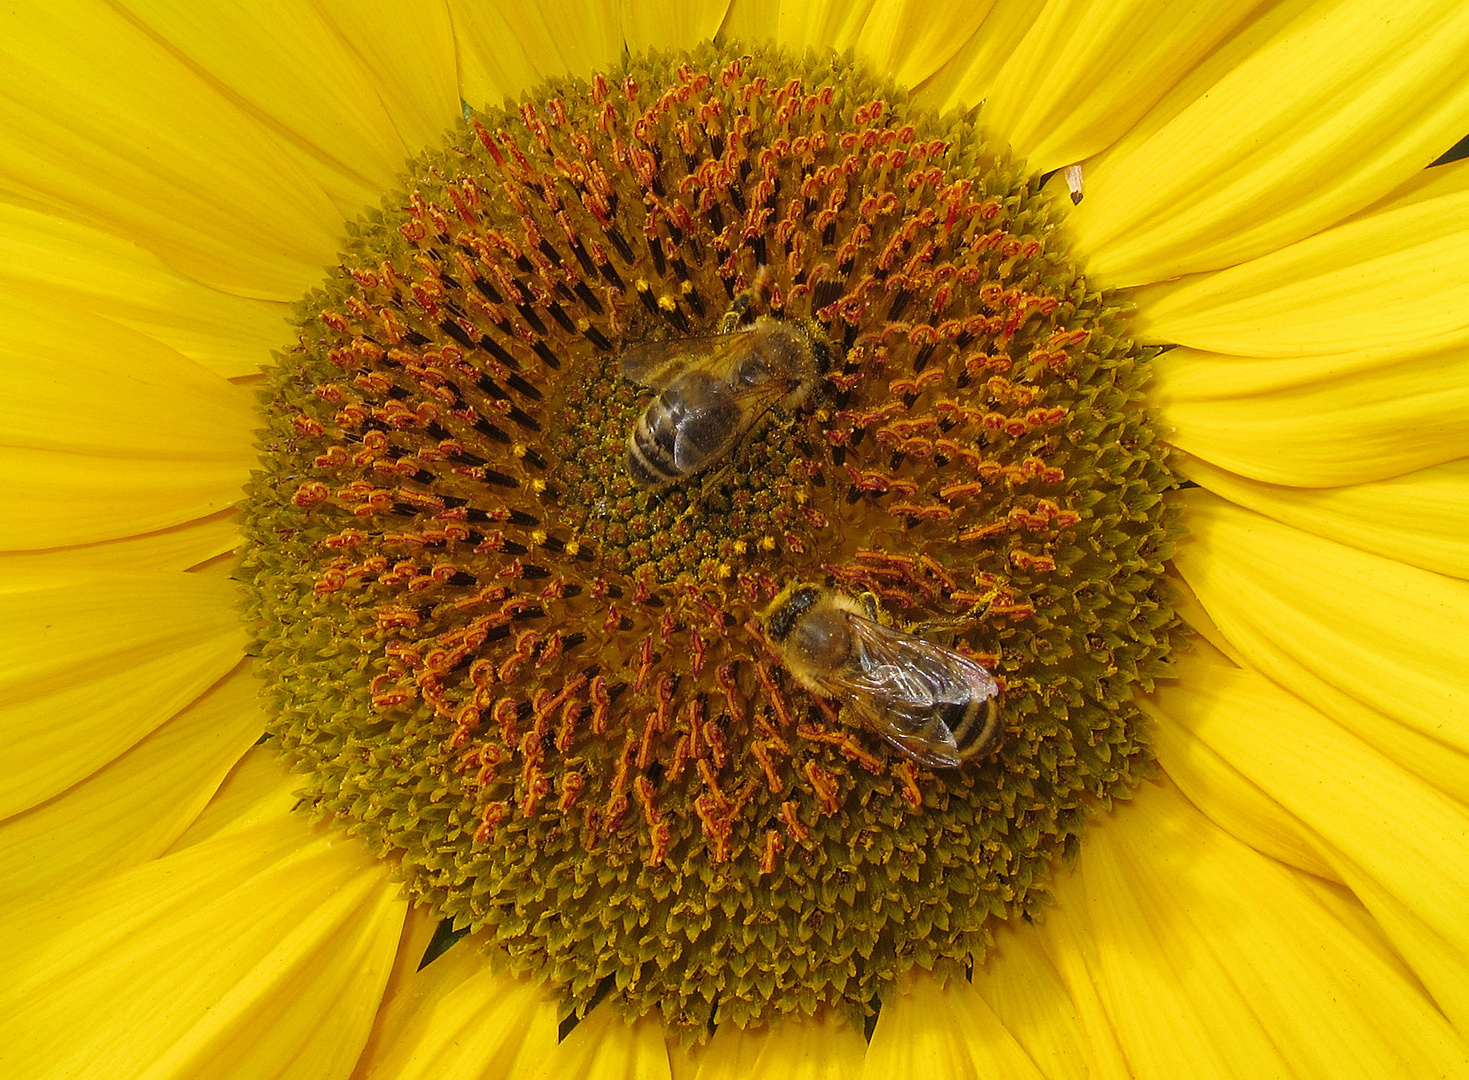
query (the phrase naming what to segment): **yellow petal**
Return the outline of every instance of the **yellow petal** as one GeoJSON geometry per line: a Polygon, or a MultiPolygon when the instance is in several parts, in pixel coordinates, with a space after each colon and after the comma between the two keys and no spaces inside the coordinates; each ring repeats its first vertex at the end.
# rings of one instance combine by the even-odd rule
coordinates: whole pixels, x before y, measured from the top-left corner
{"type": "Polygon", "coordinates": [[[828,48],[843,52],[855,44],[877,0],[812,0],[804,3],[782,3],[774,30],[777,42],[798,55],[809,49],[822,50],[828,48]]]}
{"type": "Polygon", "coordinates": [[[1463,643],[1469,640],[1469,584],[1371,555],[1282,525],[1195,488],[1180,499],[1190,535],[1180,546],[1174,564],[1222,631],[1255,668],[1311,702],[1310,684],[1291,676],[1301,671],[1433,740],[1462,753],[1469,751],[1469,667],[1463,663],[1463,643]]]}
{"type": "Polygon", "coordinates": [[[9,288],[30,291],[47,303],[51,311],[70,313],[78,309],[99,314],[153,337],[226,378],[255,373],[270,360],[271,349],[283,347],[291,337],[284,304],[248,299],[204,286],[173,271],[151,253],[108,232],[59,215],[0,201],[0,278],[9,288]]]}
{"type": "Polygon", "coordinates": [[[233,511],[225,511],[210,517],[158,532],[93,544],[32,551],[0,551],[0,572],[48,572],[59,569],[112,571],[165,570],[183,571],[230,552],[238,542],[237,522],[233,511]]]}
{"type": "Polygon", "coordinates": [[[361,1054],[351,1075],[351,1080],[362,1080],[366,1075],[368,1064],[379,1056],[382,1048],[385,1016],[393,1011],[395,1001],[401,1000],[405,988],[417,974],[442,922],[426,906],[409,903],[405,917],[402,933],[392,966],[385,984],[380,1004],[361,1054]]]}
{"type": "MultiPolygon", "coordinates": [[[[1469,881],[1449,868],[1469,865],[1469,810],[1402,769],[1314,709],[1253,671],[1220,665],[1202,657],[1183,660],[1177,681],[1161,686],[1146,706],[1174,723],[1222,757],[1311,831],[1307,837],[1374,914],[1381,908],[1405,912],[1441,942],[1433,962],[1420,968],[1410,942],[1400,942],[1399,951],[1458,1026],[1469,1020],[1469,881]]],[[[1395,938],[1395,926],[1383,922],[1388,938],[1395,938]]]]}
{"type": "Polygon", "coordinates": [[[621,24],[621,6],[604,0],[538,0],[533,15],[532,5],[511,3],[499,0],[501,9],[517,33],[525,30],[528,56],[547,74],[569,73],[582,75],[620,66],[626,43],[621,24]]]}
{"type": "Polygon", "coordinates": [[[252,297],[292,301],[334,260],[342,215],[296,160],[225,94],[124,15],[96,0],[59,0],[44,5],[13,5],[0,12],[0,50],[8,75],[0,94],[0,175],[13,190],[36,201],[101,224],[142,244],[176,269],[214,287],[252,297]]]}
{"type": "Polygon", "coordinates": [[[123,0],[132,19],[178,55],[206,81],[220,90],[273,136],[349,217],[377,203],[399,174],[408,151],[383,106],[374,83],[361,58],[314,6],[279,0],[257,0],[248,5],[171,4],[160,0],[123,0]]]}
{"type": "Polygon", "coordinates": [[[1097,950],[1080,918],[1074,923],[1063,909],[1057,907],[1049,911],[1045,919],[1029,928],[1038,936],[1045,958],[1063,984],[1065,995],[1073,1003],[1091,1053],[1088,1058],[1088,1080],[1094,1075],[1112,1080],[1134,1080],[1134,1075],[1125,1058],[1117,1029],[1108,1013],[1108,1004],[1090,970],[1098,965],[1097,950]]]}
{"type": "Polygon", "coordinates": [[[996,1075],[1018,1080],[1042,1080],[1042,1074],[972,986],[962,978],[951,978],[945,986],[926,973],[917,973],[884,1001],[866,1056],[862,1075],[865,1080],[930,1080],[939,1076],[948,1080],[985,1080],[996,1075]]]}
{"type": "Polygon", "coordinates": [[[1297,870],[1293,872],[1294,877],[1327,910],[1388,966],[1426,998],[1431,996],[1393,947],[1382,926],[1349,888],[1344,885],[1297,870]]]}
{"type": "Polygon", "coordinates": [[[557,1040],[556,1006],[541,987],[502,971],[494,971],[476,939],[460,941],[427,966],[406,977],[398,994],[389,994],[353,1080],[436,1080],[443,1077],[525,1077],[555,1051],[557,1040]]]}
{"type": "Polygon", "coordinates": [[[7,977],[0,991],[0,1057],[7,1075],[94,1075],[162,1078],[293,1078],[321,1080],[346,1077],[360,1052],[397,948],[406,907],[387,867],[368,858],[354,841],[310,831],[303,817],[293,816],[203,844],[0,918],[0,950],[7,958],[7,977]]]}
{"type": "Polygon", "coordinates": [[[1400,342],[1392,345],[1328,355],[1261,359],[1214,354],[1183,347],[1164,351],[1152,361],[1159,382],[1154,391],[1161,401],[1192,402],[1263,395],[1286,390],[1300,390],[1358,375],[1368,375],[1431,357],[1457,355],[1469,350],[1469,325],[1460,330],[1431,340],[1400,342]]]}
{"type": "Polygon", "coordinates": [[[771,37],[773,29],[777,24],[782,5],[780,0],[732,0],[718,36],[720,42],[754,43],[771,37]]]}
{"type": "Polygon", "coordinates": [[[277,744],[269,740],[254,746],[240,758],[199,815],[169,848],[170,853],[179,851],[215,837],[248,829],[284,817],[301,802],[299,792],[305,783],[300,775],[290,772],[281,758],[277,744]]]}
{"type": "Polygon", "coordinates": [[[994,932],[994,943],[981,964],[974,966],[972,985],[1048,1080],[1128,1080],[1129,1073],[1108,1028],[1088,1036],[1077,1008],[1044,951],[1040,937],[1033,926],[1021,922],[1001,924],[994,932]]]}
{"type": "Polygon", "coordinates": [[[1414,974],[1442,1012],[1461,1032],[1469,1021],[1469,963],[1463,950],[1461,934],[1444,935],[1418,915],[1415,903],[1401,901],[1390,889],[1368,874],[1358,871],[1345,856],[1336,855],[1335,859],[1347,884],[1372,914],[1401,957],[1410,965],[1414,974]]]}
{"type": "Polygon", "coordinates": [[[674,1032],[665,1032],[665,1042],[669,1060],[671,1080],[696,1080],[699,1060],[703,1046],[696,1044],[685,1046],[674,1032]]]}
{"type": "Polygon", "coordinates": [[[217,513],[235,503],[248,471],[243,452],[239,463],[196,462],[183,455],[165,460],[62,453],[14,447],[0,447],[0,485],[17,507],[0,526],[0,543],[10,547],[33,546],[41,548],[95,541],[109,536],[126,536],[129,529],[146,533],[217,513]]]}
{"type": "Polygon", "coordinates": [[[766,1035],[766,1029],[742,1028],[731,1023],[717,1027],[707,1043],[695,1049],[697,1064],[694,1080],[742,1080],[749,1075],[766,1035]]]}
{"type": "Polygon", "coordinates": [[[718,1027],[703,1052],[696,1080],[859,1080],[867,1047],[860,1032],[852,1027],[846,1018],[829,1009],[819,1012],[815,1018],[787,1019],[766,1027],[742,1029],[728,1023],[718,1027]]]}
{"type": "Polygon", "coordinates": [[[446,3],[441,0],[385,0],[367,5],[353,0],[318,0],[317,4],[346,43],[361,58],[363,67],[409,154],[415,154],[427,146],[435,146],[460,115],[453,29],[446,3]]]}
{"type": "Polygon", "coordinates": [[[915,100],[940,112],[956,109],[966,110],[978,105],[988,97],[999,71],[1022,39],[1039,18],[1047,0],[994,0],[980,29],[968,38],[953,56],[917,89],[915,100]]]}
{"type": "Polygon", "coordinates": [[[1262,670],[1396,763],[1445,792],[1469,803],[1469,755],[1375,710],[1306,669],[1267,650],[1256,649],[1249,655],[1220,629],[1186,581],[1169,574],[1177,596],[1179,614],[1209,642],[1203,647],[1195,638],[1195,647],[1207,654],[1210,646],[1238,666],[1262,670]]]}
{"type": "Polygon", "coordinates": [[[1204,4],[1159,4],[1151,0],[1052,0],[1005,61],[983,108],[984,128],[1007,140],[1016,156],[1026,158],[1032,171],[1046,172],[1092,157],[1120,137],[1189,70],[1258,6],[1255,0],[1233,0],[1204,4]]]}
{"type": "Polygon", "coordinates": [[[1449,795],[1469,805],[1469,755],[1433,734],[1427,734],[1369,706],[1303,667],[1278,662],[1278,658],[1260,652],[1255,658],[1241,653],[1236,659],[1255,669],[1273,665],[1280,674],[1266,673],[1394,762],[1449,795]]]}
{"type": "MultiPolygon", "coordinates": [[[[1159,762],[1184,795],[1219,827],[1261,853],[1325,879],[1339,880],[1338,876],[1312,843],[1311,830],[1208,744],[1191,735],[1191,731],[1160,709],[1154,710],[1145,698],[1142,704],[1153,720],[1152,737],[1159,762]]],[[[1198,665],[1189,665],[1187,671],[1198,672],[1198,665]]],[[[1172,686],[1172,681],[1159,685],[1172,686]]]]}
{"type": "Polygon", "coordinates": [[[900,87],[916,87],[954,57],[976,33],[994,4],[994,0],[977,0],[973,4],[935,5],[924,0],[876,0],[855,42],[857,56],[873,71],[892,78],[900,87]]]}
{"type": "Polygon", "coordinates": [[[538,0],[534,3],[513,3],[508,0],[449,0],[458,53],[460,94],[473,107],[500,105],[507,97],[514,103],[522,92],[549,77],[570,74],[586,77],[596,70],[617,69],[623,52],[623,41],[616,3],[598,2],[582,5],[566,0],[538,0]]]}
{"type": "Polygon", "coordinates": [[[1211,648],[1238,666],[1247,666],[1237,651],[1219,629],[1187,584],[1174,573],[1165,573],[1165,580],[1174,593],[1175,610],[1195,633],[1187,643],[1187,651],[1201,650],[1207,653],[1211,648]]]}
{"type": "Polygon", "coordinates": [[[660,1021],[656,1017],[646,1016],[630,1024],[615,1014],[606,1003],[594,1009],[580,1021],[567,1037],[537,1061],[529,1075],[537,1080],[560,1080],[564,1077],[576,1077],[585,1080],[670,1080],[670,1069],[660,1021]]]}
{"type": "Polygon", "coordinates": [[[1469,96],[1469,7],[1427,0],[1383,6],[1378,0],[1346,0],[1337,4],[1293,7],[1300,14],[1210,86],[1193,86],[1190,104],[1162,103],[1172,118],[1158,127],[1145,120],[1086,171],[1086,199],[1071,216],[1070,227],[1092,275],[1111,286],[1140,284],[1243,262],[1310,235],[1377,201],[1434,159],[1460,136],[1469,96]]]}
{"type": "MultiPolygon", "coordinates": [[[[1276,36],[1319,0],[1279,0],[1273,4],[1260,5],[1231,34],[1195,62],[1156,103],[1131,126],[1125,137],[1129,144],[1138,144],[1158,131],[1276,36]]],[[[1064,201],[1068,213],[1071,206],[1069,198],[1064,201]]],[[[1048,187],[1058,187],[1054,181],[1048,187]]]]}
{"type": "MultiPolygon", "coordinates": [[[[449,0],[456,50],[460,94],[463,101],[478,109],[503,105],[515,100],[519,92],[538,83],[559,66],[553,56],[542,24],[516,31],[512,29],[503,6],[495,2],[475,3],[470,0],[449,0]],[[529,52],[536,52],[538,63],[530,59],[529,52]],[[549,70],[543,72],[539,64],[546,64],[549,70]]],[[[538,20],[539,9],[532,7],[524,14],[525,21],[538,20]]]]}
{"type": "Polygon", "coordinates": [[[57,575],[25,575],[0,578],[0,723],[6,747],[0,791],[0,816],[9,816],[52,797],[109,762],[189,704],[232,669],[243,655],[244,637],[236,612],[236,586],[185,574],[57,575]]]}
{"type": "Polygon", "coordinates": [[[263,717],[256,702],[257,683],[241,668],[110,764],[53,799],[0,823],[0,907],[66,887],[83,884],[141,863],[162,853],[200,813],[226,774],[263,731],[263,717]]]}
{"type": "Polygon", "coordinates": [[[651,48],[691,49],[698,42],[713,38],[724,20],[730,0],[620,0],[618,7],[620,20],[628,51],[635,56],[651,48]]]}
{"type": "Polygon", "coordinates": [[[0,312],[8,331],[0,353],[7,370],[7,405],[1,444],[67,453],[152,458],[192,455],[235,464],[243,458],[255,417],[250,394],[148,337],[101,318],[72,312],[63,320],[55,313],[9,297],[0,302],[0,312]]]}
{"type": "Polygon", "coordinates": [[[1339,488],[1303,489],[1264,484],[1245,479],[1192,457],[1182,457],[1177,466],[1191,480],[1231,502],[1316,535],[1424,569],[1461,578],[1469,578],[1469,459],[1463,459],[1382,481],[1339,488]]]}
{"type": "Polygon", "coordinates": [[[1454,162],[1435,166],[1418,171],[1376,203],[1372,205],[1347,220],[1352,221],[1383,212],[1413,205],[1425,201],[1463,192],[1469,183],[1469,159],[1461,159],[1454,162]]]}
{"type": "Polygon", "coordinates": [[[1226,269],[1140,290],[1134,296],[1138,309],[1134,326],[1141,341],[1156,343],[1181,343],[1195,348],[1245,356],[1320,355],[1438,337],[1462,328],[1469,299],[1469,173],[1456,173],[1458,189],[1363,216],[1264,256],[1226,269]]]}
{"type": "Polygon", "coordinates": [[[1046,918],[1045,930],[1059,948],[1068,947],[1051,923],[1065,924],[1104,1003],[1137,1080],[1207,1077],[1282,1076],[1383,1077],[1448,1075],[1463,1068],[1467,1047],[1414,985],[1345,927],[1286,869],[1217,830],[1170,787],[1148,786],[1132,803],[1091,830],[1074,873],[1061,873],[1055,885],[1059,910],[1046,918]]]}
{"type": "Polygon", "coordinates": [[[1327,360],[1292,371],[1293,361],[1253,361],[1177,349],[1159,356],[1150,393],[1172,444],[1218,467],[1262,482],[1303,487],[1333,487],[1384,480],[1469,455],[1469,347],[1456,343],[1454,349],[1428,352],[1389,366],[1369,366],[1332,378],[1327,360]],[[1286,366],[1277,379],[1293,379],[1312,371],[1320,377],[1283,388],[1250,394],[1251,384],[1268,381],[1254,367],[1286,366]],[[1237,383],[1228,379],[1237,370],[1237,383]]]}
{"type": "Polygon", "coordinates": [[[1432,737],[1419,732],[1366,705],[1298,665],[1288,665],[1266,651],[1248,655],[1221,630],[1186,583],[1170,574],[1168,579],[1176,591],[1178,613],[1208,642],[1193,639],[1193,649],[1219,660],[1225,657],[1237,667],[1268,670],[1272,677],[1397,764],[1446,793],[1469,804],[1469,755],[1432,737]]]}
{"type": "Polygon", "coordinates": [[[8,333],[0,347],[0,364],[7,372],[8,405],[0,422],[0,481],[12,497],[14,510],[0,525],[0,548],[43,548],[146,533],[215,513],[235,502],[254,460],[252,395],[148,337],[96,316],[71,311],[64,320],[26,311],[23,300],[11,298],[0,303],[8,333]]]}
{"type": "MultiPolygon", "coordinates": [[[[1150,892],[1158,883],[1133,872],[1099,822],[1088,834],[1076,873],[1059,875],[1054,887],[1056,905],[1042,923],[1055,951],[1069,947],[1078,951],[1086,978],[1093,982],[1136,1080],[1182,1076],[1201,1079],[1249,1076],[1290,1075],[1284,1061],[1262,1033],[1237,989],[1225,977],[1210,945],[1226,951],[1239,945],[1238,930],[1215,942],[1202,941],[1185,922],[1184,903],[1202,890],[1196,885],[1157,896],[1150,892]]],[[[1156,826],[1140,814],[1141,796],[1125,807],[1127,819],[1106,824],[1138,831],[1153,840],[1156,826]]],[[[1183,844],[1176,828],[1154,840],[1166,848],[1183,844]]],[[[1195,864],[1198,874],[1213,871],[1199,852],[1195,864]]],[[[1182,824],[1194,824],[1183,812],[1179,814],[1182,824]]]]}

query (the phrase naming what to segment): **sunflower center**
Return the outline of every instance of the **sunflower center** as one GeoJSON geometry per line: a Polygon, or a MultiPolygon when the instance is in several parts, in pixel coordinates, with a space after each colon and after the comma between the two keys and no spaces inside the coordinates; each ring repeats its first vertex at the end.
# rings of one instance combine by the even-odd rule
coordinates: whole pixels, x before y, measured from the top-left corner
{"type": "Polygon", "coordinates": [[[1051,858],[1077,844],[1087,805],[1125,792],[1150,762],[1130,694],[1158,673],[1179,628],[1160,578],[1171,532],[1159,494],[1173,482],[1140,401],[1144,371],[1115,298],[1090,290],[1067,256],[1040,186],[969,122],[927,115],[847,63],[703,47],[692,56],[651,55],[618,74],[542,87],[517,111],[485,110],[411,165],[406,190],[356,227],[338,268],[300,307],[300,341],[275,367],[263,400],[267,426],[246,512],[250,613],[279,743],[306,775],[309,803],[398,863],[411,894],[460,926],[487,930],[518,968],[551,982],[576,1011],[603,995],[691,1032],[837,1004],[863,1012],[910,966],[953,975],[984,953],[990,922],[1037,909],[1051,858]],[[983,701],[998,686],[986,737],[964,744],[983,701]]]}

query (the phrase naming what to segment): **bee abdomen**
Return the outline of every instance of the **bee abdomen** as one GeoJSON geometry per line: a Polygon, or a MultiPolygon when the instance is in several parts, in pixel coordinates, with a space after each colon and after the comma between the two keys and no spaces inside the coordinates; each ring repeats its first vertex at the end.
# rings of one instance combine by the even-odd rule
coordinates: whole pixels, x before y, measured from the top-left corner
{"type": "Polygon", "coordinates": [[[961,702],[944,702],[935,706],[935,710],[939,719],[952,731],[957,732],[981,705],[971,698],[961,702]]]}
{"type": "Polygon", "coordinates": [[[629,435],[626,448],[626,467],[630,478],[637,487],[651,487],[678,479],[681,475],[675,464],[671,442],[666,448],[659,443],[656,432],[648,430],[646,412],[638,421],[629,435]]]}
{"type": "Polygon", "coordinates": [[[998,734],[999,724],[998,712],[992,698],[983,698],[975,696],[963,702],[946,703],[942,708],[940,716],[954,736],[961,754],[966,759],[985,753],[992,747],[998,734]]]}
{"type": "Polygon", "coordinates": [[[738,410],[731,401],[705,401],[693,409],[666,393],[651,404],[639,418],[628,438],[626,460],[629,475],[636,486],[647,487],[673,482],[700,470],[717,458],[730,444],[738,422],[738,410]]]}

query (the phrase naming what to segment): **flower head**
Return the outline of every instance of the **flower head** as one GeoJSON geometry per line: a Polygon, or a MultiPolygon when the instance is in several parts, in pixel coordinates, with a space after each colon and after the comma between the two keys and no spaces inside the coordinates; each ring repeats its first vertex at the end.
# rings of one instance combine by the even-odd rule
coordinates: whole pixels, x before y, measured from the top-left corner
{"type": "MultiPolygon", "coordinates": [[[[285,357],[262,401],[270,424],[244,527],[260,656],[281,745],[310,770],[313,801],[400,862],[414,897],[491,938],[582,1008],[610,978],[628,1009],[696,1030],[843,1003],[863,1010],[908,966],[956,974],[983,953],[992,919],[1039,911],[1048,861],[1080,839],[1085,803],[1127,789],[1146,760],[1132,686],[1150,687],[1176,625],[1161,574],[1172,544],[1161,494],[1173,484],[1140,398],[1144,373],[1114,298],[1091,292],[1066,257],[1038,184],[985,145],[971,123],[938,121],[835,58],[801,66],[778,53],[706,48],[688,57],[652,54],[621,75],[550,87],[508,113],[472,115],[449,146],[415,165],[403,197],[357,235],[330,285],[304,305],[302,343],[285,357]],[[938,620],[1003,681],[1001,752],[951,771],[927,769],[863,729],[861,705],[796,683],[757,618],[785,586],[808,580],[850,590],[914,627],[938,620]],[[657,409],[676,427],[727,425],[728,459],[640,479],[628,433],[657,409]],[[774,391],[721,392],[746,361],[766,365],[758,326],[801,323],[814,387],[787,411],[774,391]],[[663,397],[651,397],[627,374],[637,350],[649,351],[663,397]]],[[[888,678],[913,679],[917,653],[888,678]]]]}
{"type": "Polygon", "coordinates": [[[17,75],[0,94],[0,220],[9,358],[0,457],[17,514],[0,528],[10,761],[0,802],[0,941],[16,976],[0,997],[0,1060],[17,1076],[107,1069],[111,1075],[595,1075],[627,1065],[785,1074],[802,1061],[882,1075],[1452,1075],[1465,1064],[1465,770],[1459,643],[1465,637],[1463,168],[1422,169],[1461,134],[1469,21],[1456,4],[1154,5],[1016,2],[975,10],[686,8],[566,18],[450,0],[443,6],[157,9],[141,4],[10,10],[0,43],[17,75]],[[789,644],[813,610],[852,636],[822,668],[789,644]],[[928,682],[969,696],[932,701],[892,681],[922,661],[928,682]]]}

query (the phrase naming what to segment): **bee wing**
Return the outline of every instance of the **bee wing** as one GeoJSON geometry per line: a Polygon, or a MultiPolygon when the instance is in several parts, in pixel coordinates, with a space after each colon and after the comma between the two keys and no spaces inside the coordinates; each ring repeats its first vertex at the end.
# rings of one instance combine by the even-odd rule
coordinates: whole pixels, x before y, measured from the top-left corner
{"type": "Polygon", "coordinates": [[[868,681],[916,709],[925,709],[944,704],[957,704],[973,700],[983,701],[998,694],[998,684],[980,664],[965,654],[855,614],[849,614],[848,618],[865,658],[865,669],[860,678],[868,681]]]}
{"type": "Polygon", "coordinates": [[[695,471],[721,456],[737,439],[741,429],[741,411],[739,403],[726,385],[715,380],[701,367],[684,373],[676,403],[677,418],[673,423],[674,432],[673,455],[676,466],[683,472],[695,471]]]}
{"type": "Polygon", "coordinates": [[[625,379],[657,391],[665,389],[691,367],[708,362],[709,358],[749,331],[742,330],[734,333],[644,341],[627,346],[619,357],[619,372],[625,379]]]}
{"type": "Polygon", "coordinates": [[[874,725],[874,730],[908,756],[927,768],[958,768],[964,760],[959,756],[957,742],[949,732],[947,738],[937,739],[928,735],[913,735],[890,723],[874,725]]]}
{"type": "Polygon", "coordinates": [[[771,408],[782,396],[782,387],[768,384],[740,390],[714,376],[704,366],[683,373],[677,403],[679,413],[673,450],[674,461],[680,469],[686,471],[702,468],[729,451],[771,408]]]}
{"type": "Polygon", "coordinates": [[[860,667],[843,669],[839,679],[832,679],[838,694],[851,701],[879,733],[922,764],[931,767],[957,767],[961,762],[957,740],[943,718],[946,707],[984,701],[998,694],[998,684],[980,664],[961,653],[863,617],[849,614],[848,618],[862,654],[860,667]]]}

